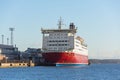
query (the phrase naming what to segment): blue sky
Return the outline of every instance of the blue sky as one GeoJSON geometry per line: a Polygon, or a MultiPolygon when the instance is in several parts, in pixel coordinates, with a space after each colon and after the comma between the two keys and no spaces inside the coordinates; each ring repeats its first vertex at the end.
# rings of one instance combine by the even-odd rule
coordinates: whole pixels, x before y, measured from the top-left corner
{"type": "MultiPolygon", "coordinates": [[[[120,0],[0,0],[0,35],[4,35],[5,36],[4,41],[5,39],[4,43],[6,44],[6,38],[9,37],[10,39],[10,34],[9,27],[13,27],[15,28],[14,35],[14,44],[16,44],[19,49],[23,51],[29,47],[37,48],[41,48],[42,40],[42,35],[40,29],[43,28],[57,28],[58,20],[60,16],[62,17],[63,21],[63,23],[67,26],[63,28],[68,28],[70,22],[74,22],[76,26],[77,28],[78,26],[78,31],[77,35],[79,35],[84,38],[86,42],[88,45],[89,54],[89,58],[101,58],[99,59],[108,58],[120,58],[120,4],[120,0]]],[[[0,44],[1,42],[1,37],[0,39],[0,44]]]]}

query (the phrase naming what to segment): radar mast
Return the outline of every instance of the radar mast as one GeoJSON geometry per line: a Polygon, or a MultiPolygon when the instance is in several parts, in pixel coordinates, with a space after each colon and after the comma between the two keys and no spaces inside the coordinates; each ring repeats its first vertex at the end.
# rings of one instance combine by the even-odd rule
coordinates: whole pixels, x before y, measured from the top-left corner
{"type": "Polygon", "coordinates": [[[58,29],[61,29],[62,25],[63,25],[61,16],[58,23],[58,29]]]}

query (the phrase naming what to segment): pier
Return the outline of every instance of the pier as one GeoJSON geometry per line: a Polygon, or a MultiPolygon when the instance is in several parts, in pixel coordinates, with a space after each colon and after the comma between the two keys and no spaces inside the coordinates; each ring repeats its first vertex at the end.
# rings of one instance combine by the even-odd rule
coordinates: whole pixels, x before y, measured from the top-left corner
{"type": "Polygon", "coordinates": [[[31,61],[0,61],[0,68],[6,68],[19,67],[32,67],[36,65],[30,60],[31,61]]]}

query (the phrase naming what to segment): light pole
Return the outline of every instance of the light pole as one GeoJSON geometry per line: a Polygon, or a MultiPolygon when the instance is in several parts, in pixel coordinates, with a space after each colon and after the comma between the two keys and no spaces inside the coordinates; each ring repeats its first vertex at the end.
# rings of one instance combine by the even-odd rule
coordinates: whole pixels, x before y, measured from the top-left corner
{"type": "Polygon", "coordinates": [[[4,44],[4,35],[0,35],[2,36],[2,44],[4,44]]]}
{"type": "Polygon", "coordinates": [[[7,38],[7,45],[9,45],[9,38],[7,38]]]}
{"type": "Polygon", "coordinates": [[[11,45],[13,45],[13,34],[14,28],[9,28],[9,29],[11,32],[11,45]]]}

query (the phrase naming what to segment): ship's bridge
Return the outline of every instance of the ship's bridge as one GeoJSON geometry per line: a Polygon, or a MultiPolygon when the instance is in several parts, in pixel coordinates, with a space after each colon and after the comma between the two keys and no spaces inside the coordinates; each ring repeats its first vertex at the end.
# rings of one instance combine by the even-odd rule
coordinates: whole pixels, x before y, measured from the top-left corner
{"type": "Polygon", "coordinates": [[[62,32],[60,33],[64,32],[71,33],[76,33],[77,29],[41,29],[42,33],[44,34],[48,34],[54,32],[62,32]]]}
{"type": "Polygon", "coordinates": [[[60,19],[58,26],[58,29],[42,29],[41,27],[41,30],[43,34],[47,34],[55,32],[62,32],[60,33],[64,32],[71,33],[75,34],[77,30],[77,27],[76,29],[74,23],[70,23],[69,28],[70,29],[63,29],[61,28],[62,22],[60,19]]]}

